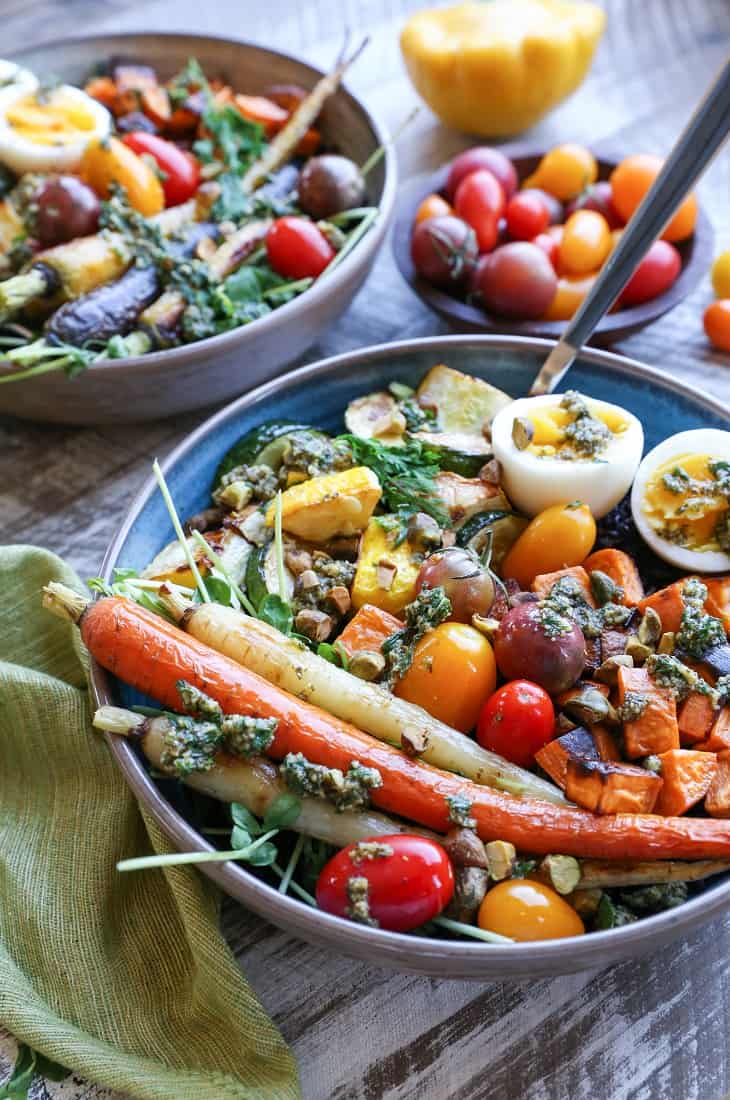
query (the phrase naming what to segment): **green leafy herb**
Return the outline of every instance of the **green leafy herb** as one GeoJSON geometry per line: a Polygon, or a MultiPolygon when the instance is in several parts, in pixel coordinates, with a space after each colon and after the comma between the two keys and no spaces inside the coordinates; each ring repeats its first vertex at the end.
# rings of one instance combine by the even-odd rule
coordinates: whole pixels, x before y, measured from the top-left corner
{"type": "Polygon", "coordinates": [[[601,897],[596,914],[594,924],[595,930],[600,931],[621,927],[636,921],[637,917],[630,909],[613,901],[605,892],[601,897]]]}
{"type": "Polygon", "coordinates": [[[409,670],[411,665],[416,644],[427,632],[448,618],[452,610],[451,604],[443,587],[439,586],[432,589],[423,589],[412,603],[407,605],[404,610],[405,626],[388,638],[382,645],[381,650],[387,662],[387,673],[386,680],[390,687],[409,670]]]}
{"type": "Polygon", "coordinates": [[[319,656],[336,666],[347,670],[349,663],[348,653],[340,642],[337,641],[333,644],[323,642],[319,644],[316,651],[319,656]]]}
{"type": "Polygon", "coordinates": [[[382,501],[390,511],[409,515],[421,512],[428,514],[442,527],[448,526],[449,518],[436,493],[435,478],[440,471],[440,459],[437,451],[418,440],[409,440],[403,447],[388,447],[373,439],[365,439],[352,435],[338,437],[348,442],[352,450],[355,461],[372,469],[378,477],[383,491],[382,501]]]}
{"type": "Polygon", "coordinates": [[[26,1045],[21,1043],[18,1050],[18,1054],[10,1076],[0,1087],[0,1100],[27,1100],[33,1080],[37,1076],[52,1081],[62,1081],[69,1075],[70,1070],[53,1061],[26,1045]]]}
{"type": "MultiPolygon", "coordinates": [[[[109,584],[99,577],[88,579],[87,584],[90,590],[104,596],[120,596],[130,599],[149,610],[172,622],[174,621],[167,607],[157,594],[155,589],[147,586],[156,582],[143,581],[135,570],[127,568],[115,568],[113,574],[113,582],[109,584]]],[[[193,590],[184,589],[192,598],[193,590]]],[[[160,587],[161,583],[154,587],[160,587]]]]}
{"type": "Polygon", "coordinates": [[[211,136],[195,142],[193,148],[195,154],[205,165],[220,159],[227,170],[242,176],[249,166],[258,158],[264,147],[264,133],[261,125],[245,118],[240,112],[230,105],[218,106],[211,103],[202,114],[202,124],[211,136]]]}
{"type": "Polygon", "coordinates": [[[291,793],[284,793],[277,797],[271,804],[266,811],[263,818],[263,828],[267,830],[276,828],[282,830],[291,828],[295,824],[301,813],[301,800],[291,793]]]}
{"type": "Polygon", "coordinates": [[[183,69],[168,83],[168,93],[173,106],[180,106],[194,93],[199,90],[209,102],[211,94],[207,78],[198,60],[190,57],[183,69]]]}

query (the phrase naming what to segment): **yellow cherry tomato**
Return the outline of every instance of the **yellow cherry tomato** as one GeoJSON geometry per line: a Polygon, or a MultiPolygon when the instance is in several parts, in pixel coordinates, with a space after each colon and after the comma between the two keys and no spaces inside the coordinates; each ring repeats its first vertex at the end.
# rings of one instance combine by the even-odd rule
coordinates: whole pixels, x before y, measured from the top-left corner
{"type": "Polygon", "coordinates": [[[478,915],[478,924],[481,929],[510,937],[519,942],[525,942],[563,938],[585,934],[585,928],[581,919],[572,907],[552,889],[539,882],[523,879],[510,879],[498,883],[488,891],[481,904],[478,915]]]}
{"type": "Polygon", "coordinates": [[[418,224],[422,221],[435,217],[450,215],[454,213],[453,207],[441,196],[435,192],[425,197],[419,206],[414,219],[414,224],[418,224]]]}
{"type": "Polygon", "coordinates": [[[598,176],[598,166],[591,152],[583,146],[573,143],[566,143],[553,148],[543,156],[535,172],[524,181],[523,187],[537,187],[545,190],[563,202],[576,196],[589,185],[595,182],[598,176]]]}
{"type": "MultiPolygon", "coordinates": [[[[649,190],[664,164],[660,157],[648,154],[637,154],[625,158],[613,171],[610,178],[613,205],[622,219],[628,221],[649,190]]],[[[662,234],[662,239],[672,242],[684,240],[691,235],[694,229],[697,216],[697,202],[694,194],[690,194],[682,203],[662,234]]]]}
{"type": "Polygon", "coordinates": [[[455,729],[466,732],[474,728],[483,702],[494,692],[496,685],[496,663],[491,645],[481,633],[469,625],[446,621],[426,634],[416,646],[412,665],[395,687],[395,694],[401,698],[421,706],[430,714],[455,729]]]}
{"type": "Polygon", "coordinates": [[[569,567],[580,565],[590,553],[596,538],[596,524],[588,506],[577,501],[569,503],[552,505],[537,515],[512,545],[501,566],[502,577],[516,579],[523,589],[528,589],[535,576],[569,567]]]}
{"type": "Polygon", "coordinates": [[[563,276],[559,278],[555,294],[550,306],[544,315],[544,319],[557,321],[568,320],[572,318],[593,286],[596,278],[595,273],[587,276],[577,277],[563,276]]]}
{"type": "Polygon", "coordinates": [[[717,298],[724,299],[730,298],[730,250],[726,250],[717,257],[712,265],[711,274],[712,284],[714,292],[717,298]]]}
{"type": "Polygon", "coordinates": [[[79,166],[79,174],[84,181],[101,198],[108,199],[112,183],[124,188],[130,205],[146,218],[152,216],[164,209],[164,192],[158,176],[148,164],[130,148],[114,137],[90,143],[79,166]]]}
{"type": "Polygon", "coordinates": [[[562,273],[576,275],[585,275],[598,270],[611,251],[612,243],[610,228],[606,220],[600,213],[590,210],[579,210],[570,216],[565,224],[563,236],[559,246],[559,266],[562,273]]]}

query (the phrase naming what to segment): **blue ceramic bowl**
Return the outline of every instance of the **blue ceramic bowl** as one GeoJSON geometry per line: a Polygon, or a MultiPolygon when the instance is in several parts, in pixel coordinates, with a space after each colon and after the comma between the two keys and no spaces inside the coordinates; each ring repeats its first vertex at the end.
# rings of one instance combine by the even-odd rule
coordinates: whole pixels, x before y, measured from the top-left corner
{"type": "MultiPolygon", "coordinates": [[[[164,463],[165,474],[180,515],[189,516],[209,504],[209,487],[220,458],[238,437],[264,420],[282,417],[316,424],[330,431],[341,430],[344,408],[350,400],[396,380],[416,385],[428,369],[439,362],[484,378],[515,396],[524,394],[551,346],[549,341],[514,337],[454,336],[408,341],[356,351],[308,366],[259,388],[228,406],[197,429],[164,463]]],[[[260,915],[302,938],[367,960],[411,972],[443,977],[484,979],[552,975],[597,968],[658,947],[721,911],[730,901],[730,881],[715,879],[683,906],[625,927],[570,940],[501,946],[430,939],[387,932],[345,922],[281,894],[236,864],[203,864],[201,868],[229,894],[260,915]]],[[[717,401],[630,359],[594,350],[584,352],[568,376],[568,384],[586,394],[625,406],[643,421],[647,450],[672,433],[702,426],[728,429],[730,418],[717,401]]],[[[151,478],[140,492],[103,562],[102,573],[107,579],[115,566],[143,568],[174,535],[163,501],[151,478]]],[[[165,782],[165,793],[150,779],[143,761],[125,740],[108,736],[109,744],[135,794],[180,849],[207,851],[211,846],[186,818],[186,802],[165,782]]],[[[94,664],[92,675],[97,704],[138,701],[134,695],[94,664]]]]}

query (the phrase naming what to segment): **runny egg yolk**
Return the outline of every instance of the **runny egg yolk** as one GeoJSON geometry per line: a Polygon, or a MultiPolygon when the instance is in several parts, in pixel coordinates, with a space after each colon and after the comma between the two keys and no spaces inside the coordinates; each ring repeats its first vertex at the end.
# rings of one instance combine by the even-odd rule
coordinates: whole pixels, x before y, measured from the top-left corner
{"type": "Polygon", "coordinates": [[[83,135],[94,131],[97,122],[90,110],[60,88],[43,97],[35,92],[18,100],[8,108],[5,115],[8,126],[26,141],[43,146],[64,146],[78,141],[83,135]]]}
{"type": "MultiPolygon", "coordinates": [[[[528,418],[531,422],[534,434],[527,450],[540,457],[553,457],[574,456],[575,449],[571,440],[566,437],[565,430],[575,418],[573,413],[559,405],[538,407],[530,412],[528,418]]],[[[619,436],[627,430],[629,422],[613,409],[596,408],[588,405],[591,418],[602,422],[608,429],[612,436],[619,436]]],[[[590,458],[590,455],[583,455],[582,458],[590,458]]]]}
{"type": "Polygon", "coordinates": [[[718,461],[708,454],[687,453],[674,456],[656,469],[646,483],[641,508],[651,528],[665,539],[692,550],[706,552],[721,550],[716,534],[719,526],[725,522],[730,504],[711,465],[718,461]]]}

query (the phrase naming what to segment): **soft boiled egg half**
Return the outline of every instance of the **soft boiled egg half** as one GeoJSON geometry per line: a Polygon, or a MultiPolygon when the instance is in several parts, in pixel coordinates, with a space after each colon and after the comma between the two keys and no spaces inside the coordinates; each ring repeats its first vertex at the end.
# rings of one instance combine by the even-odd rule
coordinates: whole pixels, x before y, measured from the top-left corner
{"type": "Polygon", "coordinates": [[[587,505],[596,518],[604,516],[621,500],[630,487],[643,451],[643,432],[641,424],[635,416],[621,407],[569,391],[569,393],[517,399],[498,413],[492,424],[492,448],[502,470],[502,483],[513,504],[530,517],[555,504],[578,500],[587,505]]]}
{"type": "Polygon", "coordinates": [[[88,145],[92,140],[105,138],[111,128],[111,115],[103,105],[94,100],[81,90],[70,85],[64,85],[48,90],[29,89],[21,84],[13,84],[0,90],[0,162],[19,175],[30,172],[41,173],[70,171],[79,164],[88,145]]]}
{"type": "Polygon", "coordinates": [[[655,553],[680,569],[695,572],[718,572],[730,569],[730,432],[717,429],[697,429],[678,433],[665,440],[646,455],[640,466],[634,482],[631,501],[634,521],[641,535],[655,553]]]}

